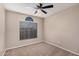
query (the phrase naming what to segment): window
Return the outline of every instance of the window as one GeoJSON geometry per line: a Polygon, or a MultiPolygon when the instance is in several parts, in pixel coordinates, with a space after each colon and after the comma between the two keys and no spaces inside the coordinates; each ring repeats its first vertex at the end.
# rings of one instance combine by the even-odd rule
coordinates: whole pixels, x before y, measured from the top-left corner
{"type": "Polygon", "coordinates": [[[37,23],[32,22],[28,21],[21,21],[20,24],[20,40],[28,39],[37,38],[37,23]]]}

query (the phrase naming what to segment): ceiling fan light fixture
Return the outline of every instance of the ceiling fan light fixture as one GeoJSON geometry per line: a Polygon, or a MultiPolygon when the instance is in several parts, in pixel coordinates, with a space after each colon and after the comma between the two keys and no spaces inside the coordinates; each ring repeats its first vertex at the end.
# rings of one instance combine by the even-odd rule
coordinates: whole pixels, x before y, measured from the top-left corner
{"type": "Polygon", "coordinates": [[[44,10],[42,9],[53,8],[53,4],[51,5],[43,6],[43,4],[42,3],[38,3],[40,4],[35,6],[37,6],[36,10],[34,14],[37,14],[39,9],[41,11],[45,14],[46,14],[48,13],[44,10]]]}

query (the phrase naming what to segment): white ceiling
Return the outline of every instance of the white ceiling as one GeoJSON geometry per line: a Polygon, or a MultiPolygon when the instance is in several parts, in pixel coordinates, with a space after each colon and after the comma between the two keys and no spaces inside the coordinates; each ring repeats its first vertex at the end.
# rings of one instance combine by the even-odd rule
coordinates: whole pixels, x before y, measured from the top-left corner
{"type": "MultiPolygon", "coordinates": [[[[54,6],[53,8],[45,9],[45,10],[49,13],[45,14],[40,11],[39,10],[37,14],[35,14],[33,13],[37,10],[33,8],[36,7],[36,3],[3,3],[5,4],[1,4],[8,10],[14,11],[26,14],[40,17],[44,17],[44,18],[56,13],[66,8],[68,8],[73,5],[76,5],[73,3],[53,3],[54,6]]],[[[43,3],[43,5],[48,5],[53,4],[51,3],[43,3]]]]}

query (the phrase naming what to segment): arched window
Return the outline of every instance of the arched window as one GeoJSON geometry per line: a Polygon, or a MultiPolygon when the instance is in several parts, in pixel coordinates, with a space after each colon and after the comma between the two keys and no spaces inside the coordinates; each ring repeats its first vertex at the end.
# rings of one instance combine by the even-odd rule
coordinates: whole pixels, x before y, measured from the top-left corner
{"type": "Polygon", "coordinates": [[[25,21],[21,21],[20,24],[20,40],[29,39],[37,38],[37,23],[34,23],[32,18],[31,17],[27,17],[26,16],[25,21]]]}
{"type": "Polygon", "coordinates": [[[33,19],[32,18],[28,16],[28,17],[25,18],[25,21],[33,21],[33,19]]]}

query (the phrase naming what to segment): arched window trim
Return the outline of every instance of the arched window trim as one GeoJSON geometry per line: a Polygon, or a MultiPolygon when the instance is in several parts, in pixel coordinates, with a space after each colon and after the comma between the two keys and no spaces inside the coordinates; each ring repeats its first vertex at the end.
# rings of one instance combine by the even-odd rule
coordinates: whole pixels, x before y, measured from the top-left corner
{"type": "Polygon", "coordinates": [[[25,18],[25,21],[33,22],[33,21],[32,17],[29,16],[25,18]]]}

